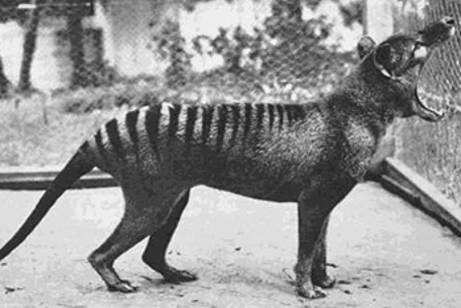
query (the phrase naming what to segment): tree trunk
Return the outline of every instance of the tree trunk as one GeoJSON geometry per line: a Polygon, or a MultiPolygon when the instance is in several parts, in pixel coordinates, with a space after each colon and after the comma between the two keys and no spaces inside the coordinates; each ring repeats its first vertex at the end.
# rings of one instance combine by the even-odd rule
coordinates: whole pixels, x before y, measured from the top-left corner
{"type": "Polygon", "coordinates": [[[37,32],[39,24],[41,7],[37,5],[39,1],[35,0],[36,1],[31,2],[37,6],[30,11],[28,19],[26,25],[26,29],[23,46],[23,53],[20,71],[20,76],[18,88],[19,91],[24,92],[31,90],[31,69],[33,57],[36,47],[37,32]]]}
{"type": "Polygon", "coordinates": [[[67,33],[69,38],[70,46],[70,57],[72,64],[72,71],[71,88],[84,87],[88,85],[85,64],[83,44],[83,38],[84,32],[82,24],[82,16],[81,11],[77,9],[72,9],[67,17],[67,33]]]}
{"type": "Polygon", "coordinates": [[[7,96],[11,86],[11,84],[4,72],[3,62],[0,56],[0,99],[5,97],[7,96]]]}

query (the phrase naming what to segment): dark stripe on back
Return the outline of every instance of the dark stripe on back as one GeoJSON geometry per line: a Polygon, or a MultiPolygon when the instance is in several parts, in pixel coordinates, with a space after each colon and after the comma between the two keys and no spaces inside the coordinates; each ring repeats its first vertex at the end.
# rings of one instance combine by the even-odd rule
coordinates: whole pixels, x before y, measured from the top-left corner
{"type": "Polygon", "coordinates": [[[159,128],[159,122],[161,115],[161,110],[162,104],[156,104],[151,107],[146,111],[145,120],[145,126],[149,141],[153,150],[159,161],[160,161],[160,155],[157,143],[157,140],[159,128]]]}
{"type": "Polygon", "coordinates": [[[128,133],[131,141],[133,145],[135,155],[136,163],[137,168],[139,169],[139,149],[138,142],[139,136],[138,138],[137,124],[139,116],[139,110],[135,110],[127,113],[126,116],[125,121],[128,133]]]}
{"type": "Polygon", "coordinates": [[[179,104],[174,104],[172,105],[174,106],[169,108],[169,115],[168,136],[168,143],[170,143],[175,136],[177,132],[178,128],[179,116],[181,109],[181,105],[179,104]]]}
{"type": "Polygon", "coordinates": [[[296,104],[298,105],[293,105],[293,107],[295,111],[295,121],[301,120],[305,119],[306,115],[306,110],[304,105],[296,104]]]}
{"type": "Polygon", "coordinates": [[[197,106],[188,106],[187,109],[187,115],[185,127],[185,155],[188,155],[190,151],[190,147],[193,136],[197,113],[197,106]]]}
{"type": "Polygon", "coordinates": [[[288,105],[285,107],[287,112],[287,116],[288,118],[289,124],[291,124],[295,121],[301,120],[305,118],[306,113],[304,107],[301,105],[298,104],[294,105],[288,105]]]}
{"type": "Polygon", "coordinates": [[[274,105],[272,104],[268,104],[269,121],[269,129],[271,132],[273,127],[274,121],[274,105]]]}
{"type": "Polygon", "coordinates": [[[262,128],[263,120],[264,119],[265,107],[266,104],[258,103],[260,104],[256,104],[256,111],[257,109],[256,117],[256,126],[257,130],[256,133],[259,133],[262,128]]]}
{"type": "Polygon", "coordinates": [[[285,105],[285,109],[287,117],[288,125],[291,125],[293,121],[295,116],[294,112],[293,105],[285,105]]]}
{"type": "Polygon", "coordinates": [[[214,106],[213,105],[203,106],[202,119],[202,134],[201,138],[203,144],[207,143],[209,136],[211,128],[212,119],[213,119],[214,106]]]}
{"type": "Polygon", "coordinates": [[[217,126],[217,132],[216,151],[220,152],[219,151],[221,150],[223,143],[225,134],[225,130],[227,121],[227,115],[228,111],[226,105],[219,105],[218,108],[218,112],[219,116],[217,126]]]}
{"type": "Polygon", "coordinates": [[[137,153],[138,139],[137,125],[139,114],[139,110],[134,110],[134,111],[127,112],[125,122],[126,120],[126,125],[129,136],[132,142],[136,149],[136,153],[137,153]]]}
{"type": "Polygon", "coordinates": [[[126,160],[125,153],[122,143],[118,127],[118,123],[116,119],[111,119],[106,125],[106,131],[108,135],[109,140],[115,153],[120,159],[124,161],[126,160]]]}
{"type": "Polygon", "coordinates": [[[245,116],[244,120],[243,137],[244,142],[247,138],[250,131],[252,118],[252,106],[250,103],[246,103],[245,106],[245,116]]]}
{"type": "Polygon", "coordinates": [[[279,130],[281,130],[283,126],[284,118],[284,106],[281,104],[277,104],[276,106],[278,114],[279,120],[279,130]]]}
{"type": "Polygon", "coordinates": [[[236,138],[238,133],[238,130],[240,122],[240,109],[241,105],[239,104],[232,104],[231,106],[230,104],[232,111],[232,133],[231,137],[229,141],[229,146],[231,147],[235,145],[236,138]]]}
{"type": "Polygon", "coordinates": [[[89,149],[90,145],[89,147],[89,142],[87,141],[85,141],[80,147],[79,149],[82,153],[86,155],[87,154],[88,154],[89,149]]]}
{"type": "Polygon", "coordinates": [[[100,128],[95,135],[95,141],[99,155],[101,156],[104,162],[108,162],[108,158],[102,140],[102,136],[100,128]]]}

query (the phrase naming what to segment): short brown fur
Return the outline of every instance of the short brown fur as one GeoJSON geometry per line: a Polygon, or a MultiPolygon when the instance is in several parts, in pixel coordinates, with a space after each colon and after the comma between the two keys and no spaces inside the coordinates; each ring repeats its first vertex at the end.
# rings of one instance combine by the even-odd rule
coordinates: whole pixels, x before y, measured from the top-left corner
{"type": "Polygon", "coordinates": [[[343,84],[323,101],[301,104],[236,104],[184,105],[164,103],[133,111],[118,119],[111,120],[91,138],[85,142],[44,194],[31,215],[15,235],[0,251],[0,259],[4,258],[28,236],[59,197],[73,182],[96,166],[113,175],[122,188],[126,202],[126,209],[120,224],[109,238],[89,256],[89,261],[112,291],[131,292],[136,289],[127,281],[120,278],[112,267],[115,259],[143,239],[149,237],[148,245],[142,257],[145,263],[172,282],[190,281],[197,278],[194,274],[171,267],[165,260],[165,252],[189,198],[189,190],[196,185],[205,185],[258,199],[285,202],[298,202],[299,238],[298,260],[295,268],[297,293],[303,297],[314,298],[325,296],[322,287],[331,287],[335,281],[326,274],[325,233],[331,211],[363,177],[387,127],[395,118],[416,115],[430,121],[440,120],[441,115],[420,102],[416,94],[417,66],[423,63],[434,46],[448,38],[454,27],[454,20],[445,18],[414,35],[396,35],[377,46],[368,38],[359,43],[361,61],[357,68],[345,79],[343,84]]]}

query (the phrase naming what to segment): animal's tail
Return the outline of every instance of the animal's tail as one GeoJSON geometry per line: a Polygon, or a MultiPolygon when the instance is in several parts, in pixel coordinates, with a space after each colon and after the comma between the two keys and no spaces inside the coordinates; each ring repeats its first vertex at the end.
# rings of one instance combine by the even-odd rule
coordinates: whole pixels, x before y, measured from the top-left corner
{"type": "Polygon", "coordinates": [[[92,160],[85,154],[82,146],[78,152],[74,155],[63,169],[57,176],[47,189],[30,215],[29,215],[24,223],[8,242],[0,249],[0,260],[1,260],[10,254],[15,248],[21,244],[40,222],[61,195],[77,180],[83,175],[92,170],[95,165],[92,160]]]}

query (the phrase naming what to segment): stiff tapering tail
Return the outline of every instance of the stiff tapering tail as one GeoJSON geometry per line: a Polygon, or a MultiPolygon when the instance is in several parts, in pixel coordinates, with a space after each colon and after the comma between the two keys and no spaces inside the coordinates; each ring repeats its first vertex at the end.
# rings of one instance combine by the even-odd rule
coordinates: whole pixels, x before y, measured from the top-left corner
{"type": "Polygon", "coordinates": [[[71,159],[50,185],[39,201],[35,208],[20,228],[13,236],[0,250],[0,260],[1,260],[10,254],[15,248],[21,244],[40,222],[61,195],[76,181],[83,175],[92,170],[95,165],[83,152],[81,148],[71,159]]]}

